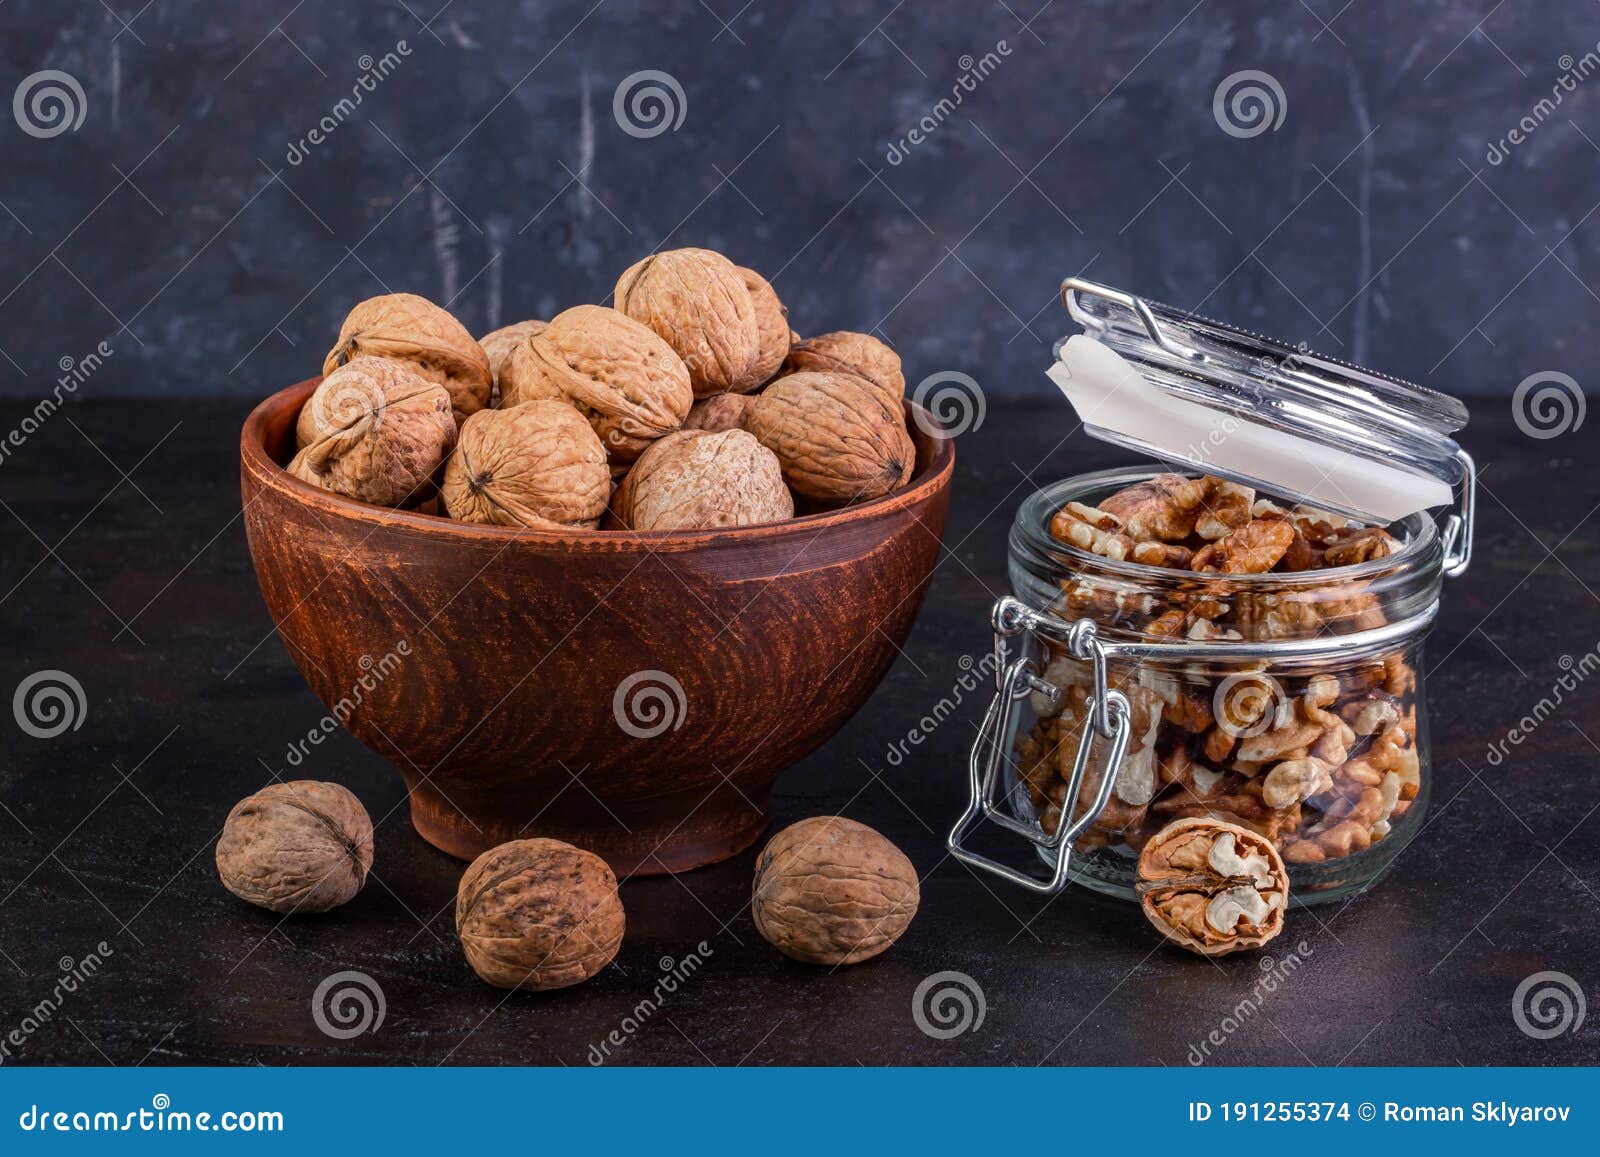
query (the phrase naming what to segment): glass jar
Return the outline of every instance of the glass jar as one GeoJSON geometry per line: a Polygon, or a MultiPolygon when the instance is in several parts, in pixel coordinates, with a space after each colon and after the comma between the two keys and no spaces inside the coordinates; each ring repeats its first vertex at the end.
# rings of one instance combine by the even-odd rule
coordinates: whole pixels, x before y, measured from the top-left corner
{"type": "MultiPolygon", "coordinates": [[[[1019,509],[1009,543],[1010,582],[1017,601],[1033,615],[1040,676],[1054,691],[1034,690],[1018,706],[1010,734],[1003,737],[1013,813],[1055,835],[1066,807],[1066,791],[1094,687],[1094,668],[1072,656],[1072,624],[1088,621],[1106,658],[1106,682],[1128,702],[1129,736],[1110,797],[1075,842],[1069,877],[1090,887],[1132,898],[1133,866],[1145,841],[1169,821],[1210,813],[1259,831],[1276,842],[1290,868],[1293,894],[1303,903],[1337,898],[1372,881],[1419,827],[1428,796],[1429,768],[1425,694],[1418,676],[1424,636],[1434,617],[1443,577],[1440,540],[1432,519],[1415,514],[1390,530],[1401,547],[1387,557],[1351,566],[1295,572],[1236,575],[1197,574],[1105,558],[1058,541],[1049,534],[1052,515],[1070,501],[1089,505],[1158,471],[1110,470],[1066,480],[1032,495],[1019,509]]],[[[1093,744],[1072,819],[1081,817],[1099,792],[1109,738],[1093,744]]]]}
{"type": "MultiPolygon", "coordinates": [[[[1461,510],[1439,526],[1418,499],[1394,521],[1376,514],[1391,492],[1371,492],[1342,512],[1386,529],[1395,544],[1389,554],[1350,565],[1242,574],[1200,572],[1107,557],[1056,539],[1051,520],[1071,502],[1096,509],[1107,496],[1171,470],[1157,466],[1085,474],[1044,488],[1022,503],[1009,537],[1010,594],[993,607],[997,696],[982,722],[969,765],[971,803],[947,842],[958,858],[1039,892],[1054,893],[1069,881],[1132,900],[1139,851],[1168,822],[1204,814],[1246,826],[1275,841],[1289,869],[1293,904],[1334,900],[1370,886],[1421,826],[1429,795],[1430,763],[1421,647],[1438,609],[1444,576],[1463,572],[1470,554],[1473,465],[1436,424],[1417,422],[1435,465],[1404,485],[1461,493],[1461,510]],[[1046,878],[976,852],[967,840],[984,821],[1028,839],[1046,862],[1046,878]]],[[[1264,340],[1184,315],[1182,342],[1172,340],[1177,322],[1116,291],[1087,287],[1135,319],[1120,327],[1101,313],[1099,340],[1124,350],[1144,381],[1211,405],[1233,428],[1249,422],[1260,435],[1254,453],[1288,431],[1279,412],[1285,392],[1296,398],[1293,439],[1315,441],[1319,406],[1331,421],[1320,462],[1343,497],[1358,491],[1336,457],[1351,447],[1337,410],[1373,400],[1338,391],[1363,388],[1368,372],[1272,347],[1273,357],[1258,356],[1264,340]],[[1218,333],[1243,356],[1219,356],[1218,333]]],[[[1195,468],[1187,475],[1216,474],[1323,510],[1328,478],[1292,489],[1273,487],[1238,449],[1225,468],[1194,448],[1216,446],[1192,414],[1180,414],[1184,441],[1150,445],[1152,395],[1138,438],[1123,428],[1096,429],[1079,398],[1072,398],[1096,437],[1157,450],[1195,468]]],[[[1405,435],[1404,384],[1381,378],[1385,396],[1373,424],[1405,435]]],[[[1385,453],[1392,474],[1411,468],[1389,445],[1385,453]]],[[[1084,387],[1081,359],[1071,384],[1084,387]]]]}

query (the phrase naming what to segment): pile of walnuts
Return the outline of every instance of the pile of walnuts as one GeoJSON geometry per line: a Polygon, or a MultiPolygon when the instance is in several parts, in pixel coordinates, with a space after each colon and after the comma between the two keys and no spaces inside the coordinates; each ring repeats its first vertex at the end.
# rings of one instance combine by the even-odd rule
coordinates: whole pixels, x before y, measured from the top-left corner
{"type": "MultiPolygon", "coordinates": [[[[1384,841],[1412,806],[1422,787],[1417,740],[1416,674],[1403,650],[1288,670],[1270,670],[1265,662],[1169,665],[1109,671],[1108,680],[1130,703],[1130,740],[1107,806],[1080,839],[1079,850],[1107,848],[1137,854],[1173,821],[1202,818],[1232,823],[1264,839],[1291,865],[1339,860],[1384,841]]],[[[1161,474],[1088,505],[1072,502],[1054,514],[1049,531],[1060,542],[1105,559],[1155,568],[1136,579],[1125,568],[1068,559],[1057,606],[1066,618],[1088,617],[1109,635],[1148,641],[1258,642],[1348,634],[1386,624],[1382,576],[1363,570],[1345,578],[1338,568],[1386,559],[1400,547],[1388,531],[1304,507],[1287,507],[1222,478],[1161,474]],[[1249,577],[1294,573],[1286,583],[1249,577]]],[[[1078,801],[1065,800],[1075,754],[1088,724],[1092,681],[1086,666],[1061,650],[1048,655],[1044,679],[1061,694],[1032,696],[1037,722],[1016,741],[1018,771],[1047,832],[1057,831],[1064,811],[1077,816],[1097,795],[1099,777],[1087,774],[1078,801]]]]}
{"type": "Polygon", "coordinates": [[[323,365],[324,379],[300,414],[289,472],[306,483],[365,502],[482,523],[539,528],[690,530],[768,523],[886,495],[910,481],[916,452],[906,424],[900,357],[867,333],[833,332],[803,340],[789,328],[787,311],[766,279],[711,250],[688,248],[655,253],[627,269],[615,284],[611,306],[578,305],[549,319],[519,322],[475,339],[452,315],[422,297],[398,292],[371,299],[352,309],[323,365]]]}

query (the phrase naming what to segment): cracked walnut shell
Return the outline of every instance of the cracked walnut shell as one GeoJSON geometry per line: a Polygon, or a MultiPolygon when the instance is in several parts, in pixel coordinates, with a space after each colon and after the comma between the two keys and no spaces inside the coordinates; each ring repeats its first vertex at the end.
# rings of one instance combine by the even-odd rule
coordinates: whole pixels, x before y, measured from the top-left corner
{"type": "Polygon", "coordinates": [[[751,910],[759,933],[787,956],[811,964],[836,965],[857,963],[882,953],[900,937],[916,913],[920,897],[918,878],[914,866],[896,846],[872,828],[840,816],[804,819],[780,831],[766,846],[757,863],[751,910]]]}
{"type": "Polygon", "coordinates": [[[294,477],[318,488],[377,505],[399,507],[427,496],[434,474],[455,443],[457,433],[446,389],[421,377],[409,363],[364,356],[333,372],[319,384],[297,418],[296,437],[301,447],[285,469],[294,477]]]}
{"type": "Polygon", "coordinates": [[[623,938],[625,918],[614,873],[600,857],[560,841],[540,838],[511,841],[488,850],[472,862],[459,881],[454,920],[468,963],[484,981],[501,988],[543,991],[571,986],[592,977],[615,957],[623,938]]]}
{"type": "Polygon", "coordinates": [[[560,312],[543,331],[513,348],[501,373],[502,409],[537,399],[563,399],[578,409],[589,421],[612,456],[621,461],[632,461],[654,440],[682,426],[694,400],[687,367],[669,345],[643,324],[603,306],[583,305],[560,312]]]}
{"type": "Polygon", "coordinates": [[[612,486],[605,451],[593,429],[573,407],[561,401],[537,400],[506,409],[480,411],[463,424],[456,449],[447,462],[441,494],[451,517],[462,521],[528,527],[595,526],[605,510],[612,486]]]}
{"type": "Polygon", "coordinates": [[[448,391],[457,423],[489,404],[493,379],[488,356],[455,317],[426,299],[409,293],[394,293],[365,300],[349,312],[341,328],[337,342],[324,359],[323,372],[326,376],[361,355],[384,357],[411,363],[424,378],[441,385],[448,391]]]}
{"type": "Polygon", "coordinates": [[[851,374],[868,382],[881,392],[892,407],[899,408],[904,394],[905,384],[900,357],[888,345],[871,335],[846,331],[839,331],[820,335],[795,343],[784,362],[784,373],[813,372],[831,372],[851,374]]]}
{"type": "Polygon", "coordinates": [[[732,390],[756,388],[750,376],[761,358],[761,330],[756,308],[739,268],[721,254],[706,249],[688,248],[658,252],[628,268],[620,277],[614,290],[615,309],[652,329],[668,343],[688,367],[696,399],[732,390]]]}
{"type": "Polygon", "coordinates": [[[334,783],[302,780],[274,783],[234,805],[228,816],[214,854],[221,882],[231,893],[259,907],[285,914],[326,912],[347,902],[361,890],[373,862],[373,837],[371,821],[358,799],[344,787],[334,783]]]}
{"type": "Polygon", "coordinates": [[[613,496],[612,511],[620,526],[635,530],[694,530],[770,523],[793,518],[794,504],[775,455],[744,430],[720,432],[680,431],[658,441],[643,454],[613,496]]]}
{"type": "Polygon", "coordinates": [[[875,499],[907,483],[915,466],[915,449],[899,411],[891,412],[881,392],[856,377],[843,374],[805,372],[782,377],[757,396],[745,416],[745,428],[778,457],[787,484],[799,495],[836,504],[875,499]]]}
{"type": "Polygon", "coordinates": [[[1244,827],[1205,816],[1173,821],[1152,836],[1139,857],[1137,891],[1146,917],[1166,938],[1193,952],[1211,957],[1261,947],[1282,932],[1288,900],[1288,875],[1273,840],[1244,827]]]}

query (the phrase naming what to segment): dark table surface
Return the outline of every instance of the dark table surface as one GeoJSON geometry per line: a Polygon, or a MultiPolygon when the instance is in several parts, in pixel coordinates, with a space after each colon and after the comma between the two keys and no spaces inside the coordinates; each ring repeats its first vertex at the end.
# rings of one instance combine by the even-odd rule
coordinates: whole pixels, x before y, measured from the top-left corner
{"type": "MultiPolygon", "coordinates": [[[[1257,990],[1266,963],[1248,955],[1211,963],[1164,946],[1134,907],[1073,889],[1049,902],[972,873],[946,855],[942,837],[963,803],[965,757],[981,707],[975,692],[898,766],[888,755],[936,702],[958,696],[962,657],[984,655],[988,603],[1005,588],[1005,532],[1019,502],[1036,485],[1127,459],[1075,433],[1061,404],[1005,403],[958,443],[958,474],[943,556],[916,629],[878,692],[834,740],[780,779],[775,822],[840,811],[874,826],[901,845],[923,875],[921,912],[902,941],[876,962],[831,972],[786,961],[760,939],[747,915],[753,852],[696,873],[625,883],[628,935],[615,964],[579,989],[507,996],[471,975],[455,942],[451,906],[461,865],[418,839],[406,821],[400,777],[342,732],[299,771],[285,767],[286,748],[324,716],[272,629],[257,590],[239,519],[236,442],[245,407],[233,402],[71,403],[0,463],[0,689],[8,694],[32,671],[64,669],[86,689],[82,726],[53,739],[33,739],[11,724],[0,752],[0,1035],[6,1064],[583,1064],[614,1029],[611,1064],[1185,1064],[1208,1037],[1211,1064],[1563,1064],[1600,1062],[1600,1016],[1547,1040],[1527,1035],[1512,1013],[1518,984],[1540,971],[1564,972],[1593,995],[1600,967],[1600,678],[1561,692],[1556,679],[1600,645],[1600,481],[1590,427],[1542,442],[1520,435],[1505,409],[1478,414],[1464,441],[1484,466],[1476,560],[1468,576],[1450,583],[1425,663],[1434,745],[1433,805],[1426,826],[1379,888],[1346,904],[1296,912],[1268,955],[1299,964],[1270,991],[1257,990]],[[285,921],[236,900],[218,885],[212,847],[233,802],[285,773],[341,781],[378,817],[375,872],[361,896],[333,916],[285,921]],[[324,1035],[311,1014],[317,984],[343,969],[366,973],[382,988],[382,1027],[347,1040],[324,1035]],[[926,1035],[912,1014],[918,984],[944,970],[967,974],[983,994],[982,1024],[948,1040],[926,1035]],[[689,981],[631,1022],[667,959],[681,960],[703,939],[711,950],[689,981]],[[1531,734],[1494,767],[1488,748],[1530,713],[1531,734]],[[97,974],[58,993],[59,976],[98,954],[97,974]]],[[[5,404],[0,427],[17,428],[29,407],[5,404]]]]}

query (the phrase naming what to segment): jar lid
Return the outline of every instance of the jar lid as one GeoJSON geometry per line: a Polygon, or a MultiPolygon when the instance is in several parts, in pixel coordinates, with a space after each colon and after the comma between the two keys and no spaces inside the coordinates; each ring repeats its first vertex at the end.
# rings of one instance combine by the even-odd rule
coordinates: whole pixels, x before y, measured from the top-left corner
{"type": "Polygon", "coordinates": [[[1468,423],[1466,406],[1447,395],[1075,277],[1062,283],[1063,304],[1085,331],[1062,342],[1049,375],[1074,407],[1090,436],[1369,522],[1389,523],[1415,512],[1452,503],[1457,485],[1471,482],[1471,461],[1450,435],[1468,423]]]}

